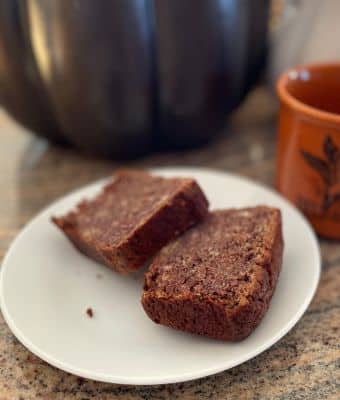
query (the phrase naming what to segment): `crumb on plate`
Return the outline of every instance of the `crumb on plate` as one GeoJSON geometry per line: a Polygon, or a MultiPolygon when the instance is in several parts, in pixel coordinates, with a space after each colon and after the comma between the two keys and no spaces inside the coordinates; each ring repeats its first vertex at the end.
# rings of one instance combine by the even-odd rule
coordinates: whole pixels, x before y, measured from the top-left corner
{"type": "Polygon", "coordinates": [[[89,316],[87,317],[93,318],[94,315],[93,310],[93,309],[89,307],[88,309],[87,307],[86,314],[89,316]]]}

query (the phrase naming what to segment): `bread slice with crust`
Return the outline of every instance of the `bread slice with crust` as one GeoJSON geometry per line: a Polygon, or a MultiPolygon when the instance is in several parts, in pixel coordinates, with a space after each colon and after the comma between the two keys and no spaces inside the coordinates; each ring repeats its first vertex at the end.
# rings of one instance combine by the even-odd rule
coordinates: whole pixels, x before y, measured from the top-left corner
{"type": "Polygon", "coordinates": [[[281,227],[281,215],[279,210],[263,206],[253,208],[222,210],[212,212],[198,225],[162,249],[154,260],[145,276],[144,292],[142,298],[142,304],[147,314],[154,322],[188,332],[223,340],[235,341],[243,339],[253,332],[266,312],[273,294],[282,264],[283,241],[281,227]]]}
{"type": "Polygon", "coordinates": [[[164,178],[152,175],[144,171],[132,170],[119,170],[98,196],[92,200],[83,200],[75,209],[64,216],[52,218],[53,222],[59,227],[79,250],[87,256],[100,262],[121,273],[126,273],[137,270],[141,266],[166,244],[203,219],[208,211],[208,201],[199,186],[192,178],[164,178]]]}

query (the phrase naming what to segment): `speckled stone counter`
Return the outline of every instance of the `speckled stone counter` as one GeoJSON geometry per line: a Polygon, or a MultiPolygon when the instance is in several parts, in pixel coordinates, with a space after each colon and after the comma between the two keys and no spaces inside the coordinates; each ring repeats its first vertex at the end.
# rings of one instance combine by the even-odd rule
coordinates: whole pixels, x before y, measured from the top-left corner
{"type": "MultiPolygon", "coordinates": [[[[30,353],[13,337],[0,313],[0,400],[29,400],[42,399],[46,400],[133,399],[259,399],[264,400],[285,399],[340,399],[340,243],[321,240],[323,267],[320,285],[313,301],[306,313],[294,329],[274,346],[251,361],[223,373],[202,379],[174,385],[135,387],[100,383],[79,378],[53,368],[30,353]]],[[[0,213],[0,254],[2,258],[9,244],[26,222],[43,207],[56,198],[75,188],[109,174],[118,164],[113,162],[91,159],[80,155],[69,149],[53,148],[29,135],[0,111],[0,188],[1,192],[0,213]]],[[[276,103],[263,89],[257,89],[232,119],[225,133],[203,148],[184,153],[156,154],[124,165],[143,167],[174,165],[203,166],[235,172],[272,186],[274,174],[276,103]]]]}

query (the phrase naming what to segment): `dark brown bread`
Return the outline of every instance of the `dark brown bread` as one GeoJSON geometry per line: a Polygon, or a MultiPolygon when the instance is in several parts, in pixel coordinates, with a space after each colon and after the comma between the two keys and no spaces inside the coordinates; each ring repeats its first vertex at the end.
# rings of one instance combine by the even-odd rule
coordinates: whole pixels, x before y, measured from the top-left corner
{"type": "Polygon", "coordinates": [[[129,170],[119,170],[114,176],[113,181],[106,185],[101,193],[94,200],[86,200],[80,203],[75,210],[62,217],[52,217],[53,221],[68,237],[79,250],[88,256],[122,273],[134,271],[140,267],[167,243],[178,236],[205,217],[208,211],[208,203],[198,184],[193,179],[181,178],[167,179],[151,175],[143,171],[129,170]]]}
{"type": "Polygon", "coordinates": [[[142,300],[143,307],[150,318],[155,322],[177,329],[222,340],[236,341],[245,338],[256,328],[266,311],[275,288],[281,267],[283,246],[280,211],[276,209],[261,206],[253,208],[212,211],[204,221],[161,250],[146,275],[142,300]]]}

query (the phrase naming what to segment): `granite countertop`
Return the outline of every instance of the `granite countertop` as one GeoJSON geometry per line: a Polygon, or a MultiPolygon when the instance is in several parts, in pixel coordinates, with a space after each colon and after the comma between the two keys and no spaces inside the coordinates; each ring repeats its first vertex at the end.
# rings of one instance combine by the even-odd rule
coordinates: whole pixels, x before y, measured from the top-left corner
{"type": "MultiPolygon", "coordinates": [[[[0,400],[61,400],[76,399],[80,400],[97,399],[185,399],[259,399],[263,400],[288,399],[340,399],[340,245],[336,242],[320,240],[323,264],[321,281],[314,300],[301,320],[287,335],[271,348],[254,359],[230,370],[207,378],[173,385],[136,387],[101,383],[79,378],[51,367],[26,350],[12,335],[0,314],[0,400]]],[[[46,143],[31,136],[0,111],[0,177],[1,198],[0,207],[0,254],[2,258],[10,243],[26,222],[44,206],[72,189],[107,175],[121,163],[91,159],[67,149],[49,147],[46,143]]],[[[241,109],[235,114],[225,132],[206,147],[183,153],[172,153],[152,155],[123,165],[138,167],[177,165],[202,166],[235,172],[269,185],[273,184],[274,172],[276,103],[264,89],[260,88],[253,92],[241,109]]]]}

